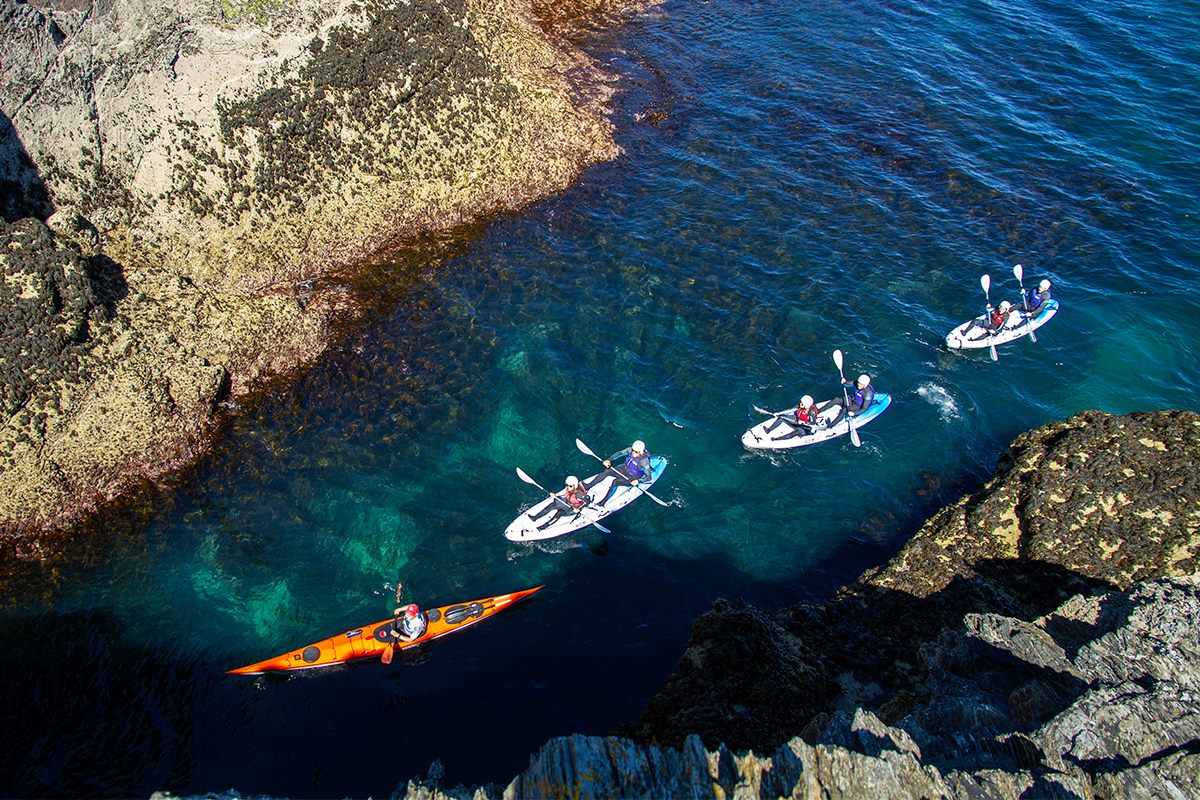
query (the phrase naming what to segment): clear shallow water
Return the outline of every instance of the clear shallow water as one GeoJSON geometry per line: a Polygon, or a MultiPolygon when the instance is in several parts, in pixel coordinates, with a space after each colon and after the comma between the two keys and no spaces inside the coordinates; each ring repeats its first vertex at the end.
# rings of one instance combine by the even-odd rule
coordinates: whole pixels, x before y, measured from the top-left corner
{"type": "Polygon", "coordinates": [[[591,169],[569,193],[491,225],[485,234],[403,292],[381,295],[389,311],[284,394],[237,418],[223,450],[157,512],[105,544],[104,553],[8,597],[0,628],[5,653],[0,794],[111,795],[237,790],[300,797],[384,795],[440,758],[447,783],[507,780],[548,737],[571,732],[606,733],[634,720],[683,652],[692,618],[724,595],[774,605],[823,596],[894,551],[931,511],[989,474],[1000,451],[1019,431],[1084,410],[1196,409],[1197,282],[1200,100],[1195,4],[1140,3],[1099,10],[1052,3],[975,4],[964,10],[911,3],[670,3],[590,45],[621,78],[617,115],[625,157],[591,169]],[[224,676],[226,670],[388,615],[397,577],[415,601],[434,605],[546,583],[535,600],[389,667],[371,663],[274,682],[224,676]],[[602,453],[641,438],[672,462],[655,491],[676,508],[639,501],[607,521],[611,537],[591,530],[535,548],[507,544],[502,528],[541,495],[515,478],[518,465],[549,487],[594,467],[571,443],[577,436],[602,453]],[[861,450],[844,439],[775,458],[743,452],[738,436],[760,418],[750,406],[787,407],[804,391],[825,398],[837,391],[832,349],[844,350],[847,375],[870,372],[895,405],[863,431],[861,450]],[[1064,309],[1037,337],[1001,348],[1000,359],[944,352],[944,332],[981,309],[980,273],[992,273],[994,298],[1015,295],[1011,264],[1023,262],[1029,283],[1049,275],[1064,309]]]}

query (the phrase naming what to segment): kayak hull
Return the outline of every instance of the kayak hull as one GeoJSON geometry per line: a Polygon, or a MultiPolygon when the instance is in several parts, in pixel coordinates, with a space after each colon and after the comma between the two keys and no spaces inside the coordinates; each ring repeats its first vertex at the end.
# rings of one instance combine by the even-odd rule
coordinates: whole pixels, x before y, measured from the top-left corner
{"type": "Polygon", "coordinates": [[[988,335],[983,328],[977,326],[984,322],[983,316],[964,322],[949,333],[946,338],[946,345],[952,349],[981,349],[1008,343],[1028,335],[1031,330],[1036,330],[1053,318],[1059,309],[1058,301],[1052,299],[1046,304],[1046,308],[1030,320],[1026,320],[1021,309],[1013,309],[1003,327],[993,335],[988,335]]]}
{"type": "Polygon", "coordinates": [[[363,658],[381,657],[384,650],[391,646],[397,650],[406,649],[469,627],[540,591],[544,586],[537,586],[527,590],[438,607],[426,611],[428,623],[426,633],[412,642],[393,642],[390,634],[391,618],[350,630],[263,661],[228,671],[227,674],[256,675],[268,672],[306,670],[332,666],[363,658]]]}
{"type": "MultiPolygon", "coordinates": [[[[509,541],[524,542],[544,540],[564,535],[586,527],[601,520],[631,503],[643,494],[639,489],[620,482],[607,469],[585,479],[583,483],[588,489],[589,504],[577,514],[550,510],[556,499],[548,497],[521,514],[506,528],[504,535],[509,541]]],[[[661,476],[667,465],[667,459],[662,456],[650,456],[650,478],[641,482],[639,486],[649,489],[661,476]]]]}
{"type": "Polygon", "coordinates": [[[746,431],[742,437],[742,444],[750,450],[773,450],[788,449],[815,444],[846,435],[850,432],[849,418],[856,430],[874,420],[890,406],[892,399],[890,394],[876,392],[874,402],[865,411],[852,417],[848,416],[835,426],[829,427],[829,423],[837,416],[840,406],[830,405],[820,411],[819,419],[827,427],[819,427],[809,434],[803,434],[785,421],[778,419],[779,414],[794,419],[795,408],[788,409],[746,431]]]}

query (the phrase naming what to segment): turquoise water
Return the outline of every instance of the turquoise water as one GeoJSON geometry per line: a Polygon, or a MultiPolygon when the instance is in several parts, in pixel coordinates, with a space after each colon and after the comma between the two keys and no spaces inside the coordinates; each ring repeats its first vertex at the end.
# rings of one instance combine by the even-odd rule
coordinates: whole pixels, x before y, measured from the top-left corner
{"type": "Polygon", "coordinates": [[[1152,2],[1098,8],[1025,2],[942,8],[919,3],[671,2],[587,44],[618,75],[616,117],[624,157],[590,169],[568,193],[501,220],[404,289],[380,290],[378,317],[298,382],[235,417],[222,450],[147,517],[114,520],[112,536],[58,576],[41,576],[9,599],[0,622],[5,652],[0,794],[85,796],[237,790],[301,797],[386,795],[440,759],[447,783],[508,780],[551,735],[609,732],[634,720],[683,652],[692,618],[723,596],[776,605],[823,596],[896,550],[933,510],[989,476],[998,454],[1018,432],[1092,407],[1117,412],[1200,406],[1195,400],[1200,173],[1200,56],[1194,36],[1200,5],[1152,2]],[[397,578],[411,600],[432,606],[545,583],[539,597],[412,657],[275,680],[226,677],[224,671],[387,616],[397,578]],[[641,438],[671,463],[655,490],[672,508],[640,500],[594,529],[538,546],[508,544],[500,532],[541,494],[515,477],[519,466],[547,487],[597,466],[572,446],[576,436],[603,454],[641,438]],[[867,371],[895,403],[860,435],[773,457],[744,452],[738,437],[761,418],[751,407],[785,408],[806,392],[825,399],[838,391],[832,350],[844,351],[847,376],[867,371]],[[998,360],[944,350],[944,333],[982,309],[981,273],[992,274],[992,299],[1015,296],[1018,261],[1029,284],[1050,276],[1063,310],[1031,340],[1001,347],[998,360]]]}

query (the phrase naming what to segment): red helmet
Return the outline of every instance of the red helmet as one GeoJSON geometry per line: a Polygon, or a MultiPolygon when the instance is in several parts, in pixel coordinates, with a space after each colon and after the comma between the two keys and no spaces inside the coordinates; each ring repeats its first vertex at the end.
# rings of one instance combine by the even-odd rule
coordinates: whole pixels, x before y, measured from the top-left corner
{"type": "Polygon", "coordinates": [[[404,611],[406,615],[416,615],[419,611],[419,607],[415,604],[410,604],[405,607],[404,611]]]}

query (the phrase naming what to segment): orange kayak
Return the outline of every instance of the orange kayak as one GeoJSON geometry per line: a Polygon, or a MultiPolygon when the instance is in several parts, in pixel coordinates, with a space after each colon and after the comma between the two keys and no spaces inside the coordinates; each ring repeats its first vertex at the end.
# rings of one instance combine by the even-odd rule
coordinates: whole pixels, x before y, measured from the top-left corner
{"type": "Polygon", "coordinates": [[[404,649],[466,628],[540,591],[543,585],[525,590],[426,610],[427,630],[422,636],[411,642],[395,642],[389,635],[392,618],[346,632],[266,660],[228,671],[227,674],[255,675],[271,671],[303,670],[330,666],[361,658],[380,657],[386,648],[404,649]]]}

